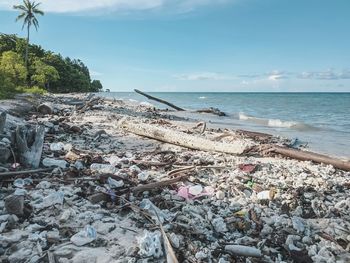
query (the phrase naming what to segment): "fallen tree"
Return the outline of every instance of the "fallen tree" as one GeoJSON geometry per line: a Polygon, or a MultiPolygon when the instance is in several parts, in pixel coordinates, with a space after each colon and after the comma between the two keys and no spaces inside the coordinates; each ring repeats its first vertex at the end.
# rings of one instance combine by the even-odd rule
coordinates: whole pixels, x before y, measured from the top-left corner
{"type": "Polygon", "coordinates": [[[214,141],[201,137],[195,136],[178,131],[143,123],[139,123],[131,121],[127,119],[122,119],[118,124],[118,126],[132,133],[145,137],[172,144],[192,149],[213,152],[218,152],[238,155],[243,153],[246,149],[246,143],[242,140],[237,139],[237,140],[231,143],[226,143],[214,141]]]}
{"type": "Polygon", "coordinates": [[[350,162],[341,160],[336,158],[334,158],[324,155],[312,152],[299,150],[285,147],[277,146],[272,146],[272,147],[269,151],[269,152],[273,152],[291,158],[303,161],[312,161],[317,163],[321,163],[329,165],[333,165],[336,168],[342,169],[343,170],[350,171],[350,162]]]}
{"type": "Polygon", "coordinates": [[[135,92],[146,97],[151,100],[157,101],[158,102],[169,106],[173,108],[178,111],[185,111],[185,110],[173,104],[162,99],[160,99],[145,93],[139,90],[135,89],[134,90],[135,92]]]}

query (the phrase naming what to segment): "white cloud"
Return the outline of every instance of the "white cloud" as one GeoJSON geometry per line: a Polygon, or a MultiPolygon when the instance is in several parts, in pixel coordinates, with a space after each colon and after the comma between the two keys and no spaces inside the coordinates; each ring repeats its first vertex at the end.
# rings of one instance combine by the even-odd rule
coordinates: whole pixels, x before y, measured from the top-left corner
{"type": "Polygon", "coordinates": [[[182,74],[173,76],[177,79],[182,80],[194,80],[192,81],[199,80],[226,80],[233,79],[233,77],[218,73],[214,72],[198,72],[200,73],[182,74]]]}
{"type": "MultiPolygon", "coordinates": [[[[110,12],[117,11],[140,11],[158,9],[168,8],[172,10],[187,12],[204,5],[219,4],[231,1],[233,0],[40,0],[42,9],[47,12],[58,13],[76,13],[96,11],[110,12]]],[[[22,2],[21,1],[5,0],[0,0],[0,9],[11,9],[14,4],[22,2]]]]}
{"type": "Polygon", "coordinates": [[[280,71],[274,70],[276,71],[272,71],[272,72],[267,74],[268,78],[268,80],[275,81],[288,78],[287,75],[290,74],[282,71],[280,71]]]}
{"type": "Polygon", "coordinates": [[[350,70],[336,71],[332,70],[334,69],[330,69],[325,71],[303,72],[297,76],[302,79],[309,79],[328,80],[335,80],[350,79],[350,70]]]}

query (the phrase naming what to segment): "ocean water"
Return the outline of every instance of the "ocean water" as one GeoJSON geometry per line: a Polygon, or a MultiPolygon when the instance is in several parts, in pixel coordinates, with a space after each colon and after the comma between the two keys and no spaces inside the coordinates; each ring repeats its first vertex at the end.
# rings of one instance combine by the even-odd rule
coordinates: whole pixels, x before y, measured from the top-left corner
{"type": "MultiPolygon", "coordinates": [[[[233,129],[244,129],[269,133],[294,139],[297,138],[299,142],[307,144],[309,149],[314,151],[344,158],[350,160],[350,93],[179,93],[155,92],[150,94],[168,101],[180,107],[191,110],[211,107],[215,107],[229,115],[226,117],[213,116],[208,114],[201,114],[185,112],[175,112],[176,115],[190,118],[196,120],[203,120],[211,123],[216,126],[225,127],[233,129]]],[[[110,97],[133,100],[140,102],[146,101],[160,108],[164,108],[165,106],[135,93],[112,92],[100,94],[110,97]]]]}

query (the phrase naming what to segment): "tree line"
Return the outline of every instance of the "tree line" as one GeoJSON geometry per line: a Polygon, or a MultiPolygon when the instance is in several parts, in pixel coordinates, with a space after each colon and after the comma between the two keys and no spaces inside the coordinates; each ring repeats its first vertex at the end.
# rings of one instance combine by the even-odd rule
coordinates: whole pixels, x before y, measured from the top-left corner
{"type": "Polygon", "coordinates": [[[44,50],[41,46],[33,44],[28,44],[28,53],[26,53],[27,41],[14,35],[0,34],[0,98],[4,98],[9,97],[19,92],[28,92],[43,93],[47,91],[55,93],[82,92],[95,92],[102,91],[102,85],[99,80],[91,80],[88,67],[80,60],[76,59],[65,58],[51,51],[44,50]],[[26,67],[26,54],[28,54],[28,63],[26,67]]]}

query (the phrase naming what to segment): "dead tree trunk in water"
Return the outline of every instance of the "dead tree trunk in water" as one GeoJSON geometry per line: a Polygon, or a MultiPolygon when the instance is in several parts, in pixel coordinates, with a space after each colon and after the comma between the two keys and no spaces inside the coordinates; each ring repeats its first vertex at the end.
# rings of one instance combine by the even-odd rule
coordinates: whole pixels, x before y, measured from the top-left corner
{"type": "Polygon", "coordinates": [[[44,140],[45,130],[44,126],[37,126],[33,129],[34,128],[29,128],[25,126],[18,126],[16,130],[16,140],[19,156],[20,162],[25,166],[34,168],[38,168],[40,161],[42,153],[43,144],[44,140]]]}
{"type": "Polygon", "coordinates": [[[273,146],[270,152],[274,152],[280,154],[284,156],[303,161],[313,161],[317,163],[323,163],[328,165],[332,165],[336,168],[342,169],[343,170],[350,171],[350,162],[334,158],[324,155],[311,152],[303,151],[300,150],[283,147],[277,146],[273,146]]]}
{"type": "Polygon", "coordinates": [[[154,100],[158,102],[169,106],[177,110],[178,111],[185,111],[185,110],[171,103],[161,99],[154,97],[143,92],[139,90],[135,89],[134,91],[137,93],[142,95],[146,97],[151,100],[154,100]]]}

